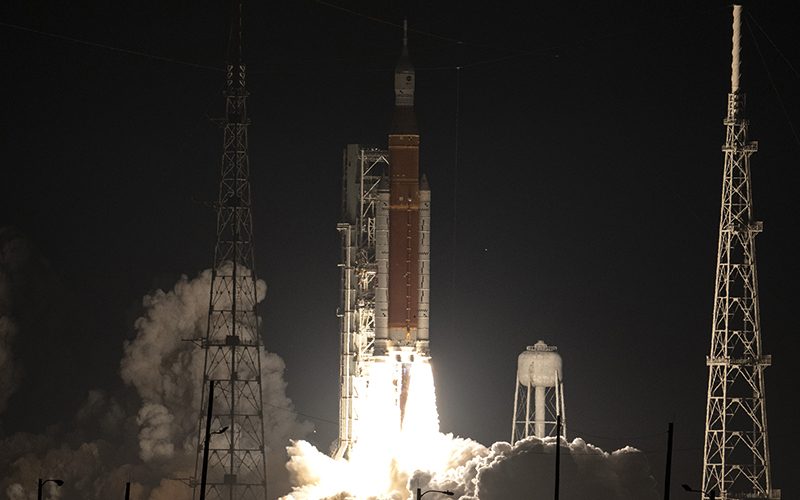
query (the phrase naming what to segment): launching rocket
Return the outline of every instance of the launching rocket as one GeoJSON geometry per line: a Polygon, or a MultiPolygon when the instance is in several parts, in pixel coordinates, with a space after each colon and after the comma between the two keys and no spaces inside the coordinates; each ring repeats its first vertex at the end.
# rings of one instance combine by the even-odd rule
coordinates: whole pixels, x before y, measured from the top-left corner
{"type": "Polygon", "coordinates": [[[343,155],[343,221],[336,226],[342,237],[340,332],[340,378],[339,442],[333,458],[352,458],[361,445],[367,450],[389,432],[419,433],[424,429],[439,432],[429,351],[430,237],[430,191],[425,177],[419,178],[419,138],[414,107],[415,72],[408,55],[407,30],[404,30],[402,53],[395,70],[395,107],[388,140],[388,151],[349,144],[343,155]]]}
{"type": "Polygon", "coordinates": [[[429,356],[430,228],[430,191],[425,176],[419,177],[419,136],[414,107],[415,71],[408,54],[406,29],[402,52],[395,71],[395,107],[389,134],[389,174],[379,186],[379,204],[376,215],[377,278],[375,312],[375,356],[391,356],[395,362],[407,363],[429,356]]]}
{"type": "Polygon", "coordinates": [[[389,134],[389,166],[388,179],[384,179],[378,186],[378,205],[376,213],[376,261],[375,336],[373,356],[376,362],[392,363],[396,368],[397,402],[402,430],[415,364],[428,362],[429,355],[430,191],[425,177],[419,178],[419,136],[414,107],[415,72],[408,55],[407,26],[404,30],[403,49],[395,70],[395,107],[389,134]]]}

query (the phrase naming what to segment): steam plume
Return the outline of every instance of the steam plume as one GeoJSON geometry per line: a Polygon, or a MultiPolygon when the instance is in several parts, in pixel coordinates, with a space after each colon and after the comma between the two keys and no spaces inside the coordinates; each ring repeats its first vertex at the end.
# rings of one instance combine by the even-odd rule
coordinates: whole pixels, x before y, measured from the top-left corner
{"type": "MultiPolygon", "coordinates": [[[[132,499],[190,499],[192,491],[185,483],[194,474],[200,391],[204,351],[184,339],[200,339],[205,333],[212,271],[206,270],[191,280],[184,275],[170,292],[159,290],[143,298],[145,313],[135,322],[136,338],[124,345],[125,354],[120,364],[120,374],[125,387],[113,395],[98,391],[91,391],[69,428],[59,424],[38,436],[21,433],[0,440],[0,491],[10,498],[29,499],[36,494],[37,479],[41,474],[65,480],[63,487],[45,493],[45,498],[71,498],[100,499],[118,497],[124,493],[125,482],[132,482],[132,499]]],[[[275,496],[289,492],[285,447],[293,439],[302,438],[311,431],[311,424],[297,422],[291,410],[293,403],[285,396],[284,363],[276,354],[262,353],[262,386],[264,401],[270,404],[264,410],[270,495],[275,496]]],[[[259,301],[264,298],[266,287],[262,281],[258,286],[259,301]]]]}
{"type": "MultiPolygon", "coordinates": [[[[387,471],[387,489],[357,498],[395,500],[408,499],[416,488],[453,491],[455,500],[505,500],[511,498],[552,499],[554,491],[555,438],[542,439],[531,437],[514,445],[504,442],[498,442],[487,448],[471,440],[441,435],[450,445],[449,457],[441,469],[436,471],[387,471]],[[405,478],[401,485],[391,479],[405,478]]],[[[638,450],[628,447],[608,453],[578,438],[570,442],[562,441],[560,497],[565,500],[596,498],[619,500],[657,500],[658,496],[646,457],[638,450]]],[[[346,487],[333,491],[327,486],[337,478],[348,475],[350,463],[334,461],[318,452],[308,443],[296,441],[290,449],[290,468],[295,487],[286,500],[336,500],[355,497],[346,487]]]]}

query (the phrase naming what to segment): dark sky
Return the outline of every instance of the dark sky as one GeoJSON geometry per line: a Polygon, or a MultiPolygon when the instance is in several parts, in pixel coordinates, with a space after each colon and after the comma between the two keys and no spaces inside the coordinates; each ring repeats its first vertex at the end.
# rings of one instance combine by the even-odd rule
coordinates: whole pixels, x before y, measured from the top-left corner
{"type": "MultiPolygon", "coordinates": [[[[400,51],[403,15],[408,15],[410,53],[417,70],[416,107],[421,134],[421,171],[427,175],[433,194],[431,343],[442,431],[490,443],[510,438],[516,355],[540,339],[557,346],[564,359],[567,432],[610,451],[630,444],[646,452],[661,492],[668,421],[675,421],[674,485],[700,483],[709,350],[727,98],[730,87],[731,8],[720,2],[555,2],[536,4],[502,1],[467,7],[464,2],[311,1],[246,4],[244,59],[248,70],[250,141],[258,274],[269,287],[262,307],[266,347],[286,360],[288,392],[298,412],[317,418],[315,441],[323,451],[336,436],[337,403],[340,184],[342,149],[350,142],[385,147],[393,102],[393,68],[400,51]]],[[[220,117],[229,17],[222,1],[58,2],[36,0],[2,5],[0,31],[2,58],[2,227],[11,226],[30,239],[47,266],[31,270],[16,284],[15,313],[22,324],[12,354],[25,373],[1,420],[0,435],[35,432],[71,419],[91,389],[118,390],[123,341],[132,339],[143,295],[211,267],[215,231],[211,203],[217,194],[222,134],[212,118],[220,117]]],[[[795,356],[799,349],[797,236],[800,142],[798,7],[790,1],[745,7],[742,80],[757,152],[752,158],[755,215],[765,226],[757,241],[764,352],[774,357],[767,374],[767,404],[774,483],[788,499],[800,492],[795,466],[800,437],[795,423],[800,385],[795,356]]]]}

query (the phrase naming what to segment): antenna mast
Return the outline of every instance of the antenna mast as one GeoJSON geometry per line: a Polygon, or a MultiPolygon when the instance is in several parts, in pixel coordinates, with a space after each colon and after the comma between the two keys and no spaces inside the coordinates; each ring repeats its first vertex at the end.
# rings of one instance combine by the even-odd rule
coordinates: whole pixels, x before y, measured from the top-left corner
{"type": "Polygon", "coordinates": [[[765,403],[764,369],[771,364],[771,356],[762,353],[756,266],[755,237],[762,229],[762,222],[753,220],[749,157],[757,150],[757,143],[748,139],[748,122],[745,118],[745,96],[739,88],[741,21],[741,6],[734,5],[731,90],[728,99],[726,142],[722,149],[725,154],[711,348],[707,361],[709,372],[704,454],[703,498],[712,498],[715,492],[718,499],[749,498],[780,499],[780,490],[772,489],[765,403]]]}
{"type": "Polygon", "coordinates": [[[266,496],[266,467],[263,416],[261,366],[263,346],[258,333],[257,282],[255,275],[247,132],[248,120],[246,110],[245,67],[242,61],[242,3],[232,2],[235,10],[231,27],[227,72],[225,116],[220,120],[224,133],[220,188],[217,206],[217,237],[212,274],[207,332],[202,342],[205,353],[198,445],[197,472],[203,468],[204,429],[211,429],[206,487],[199,497],[211,500],[264,500],[266,496]],[[206,414],[209,404],[205,389],[212,380],[217,385],[208,426],[206,414]],[[217,434],[219,430],[227,427],[227,431],[217,434]]]}

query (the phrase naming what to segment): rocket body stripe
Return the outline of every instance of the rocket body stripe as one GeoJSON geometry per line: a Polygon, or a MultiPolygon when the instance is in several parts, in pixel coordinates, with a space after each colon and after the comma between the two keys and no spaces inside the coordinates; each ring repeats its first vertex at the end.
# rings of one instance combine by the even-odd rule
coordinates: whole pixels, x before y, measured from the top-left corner
{"type": "Polygon", "coordinates": [[[390,161],[390,193],[389,238],[390,257],[388,282],[389,290],[389,303],[388,318],[389,338],[393,341],[416,341],[419,292],[419,167],[419,135],[390,135],[389,143],[390,161]]]}

